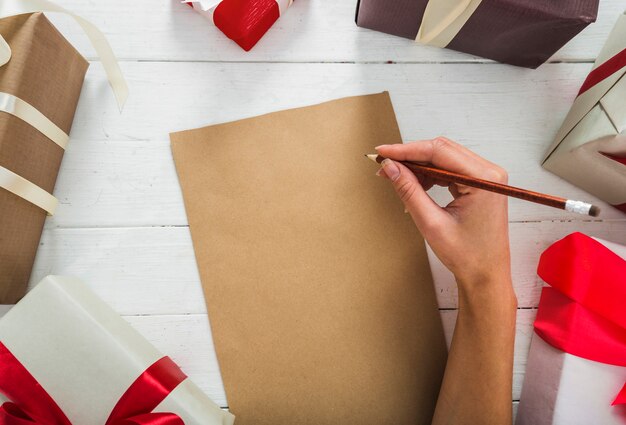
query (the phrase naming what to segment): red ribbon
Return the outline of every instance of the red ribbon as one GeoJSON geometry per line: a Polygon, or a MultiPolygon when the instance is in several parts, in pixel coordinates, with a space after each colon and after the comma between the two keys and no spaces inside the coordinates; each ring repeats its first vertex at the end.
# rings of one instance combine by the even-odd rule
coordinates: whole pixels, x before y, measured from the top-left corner
{"type": "Polygon", "coordinates": [[[245,50],[249,51],[269,29],[280,16],[280,12],[278,4],[276,0],[223,0],[215,9],[213,16],[214,23],[226,36],[233,40],[245,50]]]}
{"type": "MultiPolygon", "coordinates": [[[[30,373],[8,349],[5,345],[0,342],[0,393],[4,394],[11,402],[7,402],[0,406],[0,425],[72,425],[61,409],[52,398],[30,373]]],[[[182,419],[174,413],[150,413],[187,377],[169,357],[163,357],[152,365],[138,377],[122,396],[114,408],[105,425],[184,425],[182,419]]]]}
{"type": "MultiPolygon", "coordinates": [[[[571,354],[594,361],[626,367],[626,285],[626,261],[600,243],[580,233],[574,233],[550,246],[541,256],[538,268],[538,275],[553,288],[543,288],[534,327],[538,335],[554,347],[571,354]]],[[[626,404],[626,384],[612,404],[626,404]]]]}
{"type": "Polygon", "coordinates": [[[626,66],[626,48],[590,72],[580,89],[578,96],[585,92],[597,84],[621,69],[626,66]]]}

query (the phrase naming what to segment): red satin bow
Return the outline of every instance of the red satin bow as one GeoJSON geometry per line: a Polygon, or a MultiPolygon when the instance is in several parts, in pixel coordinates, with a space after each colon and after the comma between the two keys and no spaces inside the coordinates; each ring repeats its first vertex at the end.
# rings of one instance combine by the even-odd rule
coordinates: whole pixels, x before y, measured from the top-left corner
{"type": "MultiPolygon", "coordinates": [[[[536,333],[549,344],[565,352],[594,361],[626,367],[626,261],[600,243],[580,233],[574,233],[550,246],[541,256],[538,267],[538,275],[553,288],[543,288],[536,319],[534,325],[536,333]]],[[[624,386],[612,404],[626,404],[626,384],[624,386]]]]}
{"type": "MultiPolygon", "coordinates": [[[[5,345],[0,342],[0,393],[4,394],[11,402],[7,402],[0,406],[0,425],[72,425],[61,409],[52,398],[30,373],[8,349],[5,345]]],[[[172,413],[150,413],[177,386],[187,377],[169,357],[163,357],[152,365],[138,377],[122,396],[114,408],[105,425],[185,425],[180,417],[172,413]]]]}

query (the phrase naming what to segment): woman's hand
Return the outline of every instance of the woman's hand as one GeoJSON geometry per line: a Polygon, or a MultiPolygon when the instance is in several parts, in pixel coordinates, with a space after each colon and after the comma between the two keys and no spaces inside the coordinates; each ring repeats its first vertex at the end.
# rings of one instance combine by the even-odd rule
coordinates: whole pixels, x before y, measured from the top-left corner
{"type": "Polygon", "coordinates": [[[504,170],[448,139],[436,139],[405,144],[378,146],[378,153],[387,158],[382,164],[381,175],[389,179],[419,229],[441,261],[455,274],[459,288],[459,310],[444,377],[432,423],[436,425],[511,425],[511,393],[516,310],[516,301],[511,282],[507,208],[507,197],[490,192],[459,185],[433,181],[425,177],[418,178],[404,166],[395,161],[405,160],[429,163],[440,168],[495,182],[506,183],[507,176],[504,170]],[[438,206],[425,192],[434,184],[447,185],[455,200],[443,208],[438,206]]]}
{"type": "Polygon", "coordinates": [[[510,257],[508,231],[507,197],[471,187],[435,181],[426,176],[416,177],[408,168],[395,161],[412,161],[432,164],[436,167],[470,176],[501,183],[507,183],[507,175],[504,169],[484,159],[462,146],[443,137],[405,144],[383,145],[376,148],[379,154],[390,159],[383,161],[380,175],[389,179],[422,234],[438,257],[454,274],[460,287],[483,285],[490,282],[510,283],[510,257]],[[437,205],[426,192],[435,184],[447,186],[454,200],[444,208],[437,205]]]}

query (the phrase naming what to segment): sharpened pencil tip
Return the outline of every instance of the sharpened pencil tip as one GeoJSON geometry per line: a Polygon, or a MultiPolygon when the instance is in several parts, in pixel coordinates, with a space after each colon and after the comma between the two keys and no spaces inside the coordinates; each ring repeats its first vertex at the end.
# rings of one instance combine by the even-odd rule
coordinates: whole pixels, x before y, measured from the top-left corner
{"type": "Polygon", "coordinates": [[[376,154],[366,154],[365,156],[374,162],[377,163],[377,159],[378,155],[376,154]]]}
{"type": "Polygon", "coordinates": [[[600,213],[600,208],[594,205],[592,205],[589,211],[589,215],[593,217],[597,217],[600,213]]]}

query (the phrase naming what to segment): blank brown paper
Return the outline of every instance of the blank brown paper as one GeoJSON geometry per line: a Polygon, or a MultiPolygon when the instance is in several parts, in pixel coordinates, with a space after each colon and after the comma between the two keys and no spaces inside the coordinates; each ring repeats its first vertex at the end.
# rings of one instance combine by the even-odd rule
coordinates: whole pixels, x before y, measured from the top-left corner
{"type": "Polygon", "coordinates": [[[430,424],[446,361],[446,348],[424,243],[388,182],[374,175],[376,168],[364,155],[381,143],[401,143],[401,138],[388,93],[341,99],[314,106],[273,113],[249,119],[171,134],[172,147],[183,193],[215,343],[230,410],[237,416],[236,425],[392,425],[430,424]]]}

